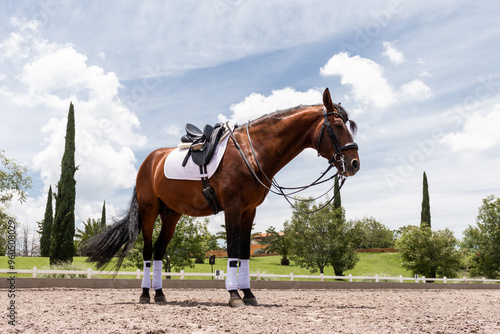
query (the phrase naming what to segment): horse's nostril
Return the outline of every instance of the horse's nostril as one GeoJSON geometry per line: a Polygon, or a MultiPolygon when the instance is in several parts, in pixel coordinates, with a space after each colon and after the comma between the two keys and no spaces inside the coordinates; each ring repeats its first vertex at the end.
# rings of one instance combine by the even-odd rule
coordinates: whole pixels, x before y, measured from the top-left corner
{"type": "Polygon", "coordinates": [[[360,165],[359,161],[357,159],[353,159],[352,162],[352,167],[356,170],[358,170],[360,165]]]}

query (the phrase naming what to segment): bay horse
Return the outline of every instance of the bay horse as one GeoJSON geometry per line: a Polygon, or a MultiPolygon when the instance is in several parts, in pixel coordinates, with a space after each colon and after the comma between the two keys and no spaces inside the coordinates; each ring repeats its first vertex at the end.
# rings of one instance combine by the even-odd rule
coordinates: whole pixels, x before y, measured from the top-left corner
{"type": "MultiPolygon", "coordinates": [[[[323,105],[301,106],[272,113],[234,129],[219,167],[210,179],[210,183],[224,212],[227,241],[228,262],[225,286],[230,295],[229,306],[234,307],[249,305],[257,306],[258,302],[250,288],[249,268],[251,231],[257,208],[265,199],[270,189],[271,181],[276,173],[306,148],[314,148],[319,155],[327,159],[330,166],[335,166],[339,174],[345,177],[354,175],[360,168],[358,149],[347,126],[348,121],[353,134],[356,130],[356,124],[349,120],[347,112],[338,104],[333,103],[327,87],[323,94],[323,105]],[[243,292],[243,298],[239,295],[238,290],[243,292]]],[[[90,240],[84,250],[90,262],[96,262],[99,268],[104,267],[114,256],[118,256],[116,271],[121,266],[124,257],[133,245],[141,229],[144,240],[143,250],[144,270],[140,303],[149,303],[151,286],[155,291],[154,302],[161,304],[167,303],[163,293],[161,276],[162,262],[167,246],[173,235],[178,221],[182,214],[197,217],[213,215],[212,211],[202,193],[202,181],[172,180],[165,177],[164,166],[166,158],[175,148],[161,148],[150,153],[139,168],[132,200],[127,215],[90,240]],[[159,214],[161,219],[161,232],[153,247],[152,235],[154,223],[159,214]],[[150,274],[152,256],[153,260],[153,278],[151,283],[150,274]]]]}

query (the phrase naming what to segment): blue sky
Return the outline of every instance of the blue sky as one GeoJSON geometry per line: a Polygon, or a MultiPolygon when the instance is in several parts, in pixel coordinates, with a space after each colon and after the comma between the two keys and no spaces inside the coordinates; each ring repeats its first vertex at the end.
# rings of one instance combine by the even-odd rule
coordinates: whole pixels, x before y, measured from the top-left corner
{"type": "MultiPolygon", "coordinates": [[[[69,101],[75,105],[77,128],[77,228],[86,218],[100,218],[102,203],[105,199],[109,216],[118,215],[127,209],[137,169],[149,152],[159,147],[176,146],[187,122],[201,126],[227,119],[242,123],[272,111],[297,105],[321,103],[321,92],[328,86],[335,102],[341,101],[360,128],[355,139],[360,147],[361,170],[344,185],[341,198],[349,220],[371,216],[392,229],[419,223],[422,192],[422,173],[426,171],[429,182],[433,229],[449,228],[460,238],[464,229],[474,223],[482,199],[489,195],[499,196],[500,92],[500,29],[494,14],[499,12],[500,4],[489,1],[350,1],[165,1],[132,2],[43,0],[39,1],[1,1],[0,6],[0,98],[1,102],[0,147],[7,156],[28,167],[35,184],[25,204],[14,202],[8,210],[33,231],[37,222],[43,218],[48,187],[58,182],[69,101]]],[[[304,185],[315,179],[327,164],[311,150],[304,152],[278,174],[276,179],[284,186],[304,185]]],[[[270,226],[281,228],[284,221],[290,218],[291,208],[283,198],[271,194],[257,211],[255,231],[264,231],[270,226]]],[[[210,231],[217,232],[223,222],[223,214],[211,218],[210,231]]],[[[324,188],[303,195],[322,194],[324,188]]]]}

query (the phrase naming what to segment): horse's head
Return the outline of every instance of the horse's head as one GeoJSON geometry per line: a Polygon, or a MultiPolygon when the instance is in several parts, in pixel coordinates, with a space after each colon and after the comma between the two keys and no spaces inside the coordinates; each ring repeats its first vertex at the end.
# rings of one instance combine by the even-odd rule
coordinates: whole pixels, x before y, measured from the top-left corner
{"type": "Polygon", "coordinates": [[[324,120],[319,124],[315,134],[318,144],[317,146],[318,154],[328,159],[331,164],[334,164],[341,175],[350,176],[356,174],[360,167],[358,152],[358,146],[353,140],[351,132],[354,134],[357,130],[356,123],[349,119],[346,111],[338,104],[333,104],[328,88],[326,88],[323,95],[324,115],[324,120]],[[349,122],[351,131],[347,128],[347,122],[349,122]]]}

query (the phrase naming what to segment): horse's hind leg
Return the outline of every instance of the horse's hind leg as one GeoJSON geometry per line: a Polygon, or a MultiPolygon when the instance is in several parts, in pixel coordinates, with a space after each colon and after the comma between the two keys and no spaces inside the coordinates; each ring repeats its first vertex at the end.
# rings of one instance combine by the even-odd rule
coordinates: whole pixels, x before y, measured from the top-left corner
{"type": "Polygon", "coordinates": [[[166,251],[167,246],[174,234],[177,223],[181,216],[181,214],[169,209],[165,204],[161,203],[160,215],[162,223],[162,226],[160,234],[154,245],[153,268],[153,284],[152,286],[155,291],[155,303],[160,304],[166,304],[166,298],[162,290],[162,261],[166,251]]]}
{"type": "Polygon", "coordinates": [[[150,298],[149,291],[151,287],[151,280],[150,276],[151,266],[151,260],[153,253],[153,246],[152,239],[154,224],[158,215],[160,204],[157,198],[145,200],[145,197],[137,197],[141,200],[138,202],[139,210],[139,215],[141,218],[142,232],[144,241],[143,248],[143,277],[141,285],[142,292],[139,303],[150,303],[150,298]]]}

